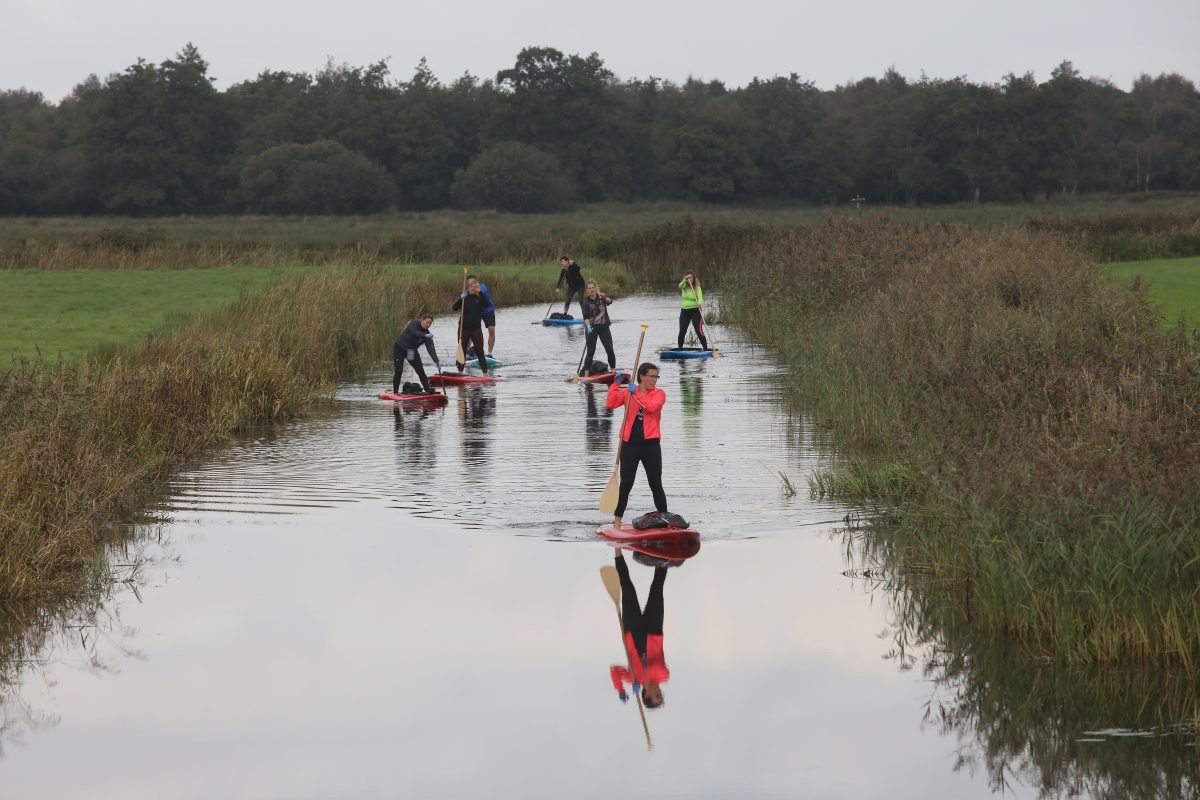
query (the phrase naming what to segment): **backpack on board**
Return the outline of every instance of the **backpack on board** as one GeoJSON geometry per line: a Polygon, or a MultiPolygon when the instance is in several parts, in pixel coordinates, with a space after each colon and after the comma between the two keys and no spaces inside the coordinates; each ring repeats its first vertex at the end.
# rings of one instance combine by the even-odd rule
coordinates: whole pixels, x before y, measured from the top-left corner
{"type": "Polygon", "coordinates": [[[550,314],[549,319],[567,320],[573,320],[574,318],[572,315],[560,312],[555,312],[550,314]]]}
{"type": "Polygon", "coordinates": [[[643,530],[667,528],[688,528],[688,523],[682,516],[669,512],[654,511],[633,519],[632,526],[638,530],[643,530]]]}

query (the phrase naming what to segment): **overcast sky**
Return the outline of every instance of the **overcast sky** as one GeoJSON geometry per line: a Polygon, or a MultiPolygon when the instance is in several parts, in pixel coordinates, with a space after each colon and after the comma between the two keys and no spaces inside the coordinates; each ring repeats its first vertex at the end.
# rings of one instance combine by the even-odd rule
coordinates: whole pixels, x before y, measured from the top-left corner
{"type": "Polygon", "coordinates": [[[974,82],[997,82],[1007,73],[1032,71],[1042,81],[1061,60],[1071,60],[1084,75],[1107,78],[1125,89],[1139,73],[1177,72],[1200,81],[1200,0],[1011,0],[994,4],[955,0],[824,0],[820,2],[597,0],[580,3],[539,0],[295,0],[289,3],[255,0],[0,0],[0,89],[29,88],[57,102],[91,72],[104,77],[144,58],[155,63],[171,57],[189,40],[198,47],[221,89],[266,70],[316,71],[330,58],[359,67],[386,58],[396,79],[407,79],[423,55],[436,75],[447,83],[467,71],[484,79],[512,65],[521,47],[552,46],[568,54],[597,52],[619,78],[718,79],[737,87],[753,78],[796,73],[824,90],[895,67],[903,76],[964,77],[974,82]]]}

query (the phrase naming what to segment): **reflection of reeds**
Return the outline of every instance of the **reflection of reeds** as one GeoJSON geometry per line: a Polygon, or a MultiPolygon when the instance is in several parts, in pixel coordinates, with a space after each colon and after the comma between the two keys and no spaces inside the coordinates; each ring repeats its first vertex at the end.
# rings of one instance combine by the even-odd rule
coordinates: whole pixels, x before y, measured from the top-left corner
{"type": "MultiPolygon", "coordinates": [[[[79,365],[25,361],[0,377],[0,520],[0,599],[7,601],[48,596],[76,589],[109,524],[125,519],[156,491],[173,468],[255,421],[284,419],[303,412],[315,398],[332,391],[339,379],[363,375],[368,367],[387,357],[394,334],[419,308],[447,309],[461,278],[413,279],[394,269],[333,270],[296,277],[199,320],[179,334],[152,340],[142,348],[109,354],[104,360],[84,359],[79,365]]],[[[513,303],[541,298],[547,291],[543,282],[499,276],[488,280],[495,295],[513,303]]],[[[440,342],[454,339],[451,331],[434,328],[440,342]]]]}
{"type": "Polygon", "coordinates": [[[804,396],[841,443],[861,453],[835,472],[813,475],[813,493],[861,498],[898,510],[907,526],[900,564],[928,565],[933,579],[967,580],[971,591],[950,596],[981,627],[1016,637],[1035,653],[1066,660],[1148,659],[1200,665],[1200,518],[1194,498],[1200,489],[1200,439],[1195,432],[1195,408],[1200,407],[1200,356],[1182,331],[1161,332],[1156,313],[1138,297],[1101,279],[1095,264],[1048,238],[1023,232],[978,233],[961,226],[907,227],[871,219],[862,224],[840,221],[767,241],[727,275],[722,297],[726,318],[790,356],[791,391],[804,396]],[[762,314],[763,295],[788,313],[762,314]]]}

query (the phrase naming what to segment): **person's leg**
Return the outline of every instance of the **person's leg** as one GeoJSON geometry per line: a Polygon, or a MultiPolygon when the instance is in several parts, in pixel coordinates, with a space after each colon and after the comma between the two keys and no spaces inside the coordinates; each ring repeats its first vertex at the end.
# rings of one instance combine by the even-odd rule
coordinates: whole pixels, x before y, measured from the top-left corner
{"type": "Polygon", "coordinates": [[[586,339],[585,356],[581,371],[583,375],[590,375],[592,361],[594,357],[599,329],[594,326],[592,332],[586,334],[586,339]]]}
{"type": "Polygon", "coordinates": [[[401,382],[404,363],[405,363],[403,358],[394,360],[394,374],[392,382],[393,390],[394,394],[399,392],[401,382]]]}
{"type": "Polygon", "coordinates": [[[470,339],[474,344],[479,355],[479,360],[480,368],[484,375],[488,374],[489,370],[483,348],[484,346],[484,338],[482,329],[476,329],[470,332],[470,339]]]}
{"type": "Polygon", "coordinates": [[[422,359],[417,351],[411,350],[409,353],[409,360],[420,381],[422,386],[427,392],[430,391],[430,386],[429,381],[423,367],[422,359]]]}
{"type": "Polygon", "coordinates": [[[663,634],[664,609],[663,590],[668,571],[668,567],[656,567],[645,609],[643,613],[643,621],[647,634],[663,634]]]}
{"type": "Polygon", "coordinates": [[[648,481],[654,500],[655,508],[662,513],[668,511],[667,502],[661,481],[662,467],[662,459],[660,439],[652,439],[647,441],[643,447],[641,459],[645,469],[648,481]]]}
{"type": "Polygon", "coordinates": [[[646,629],[636,590],[623,556],[618,549],[614,559],[614,563],[620,579],[621,591],[622,625],[623,630],[632,634],[635,642],[635,646],[640,653],[645,650],[646,634],[646,629]]]}
{"type": "Polygon", "coordinates": [[[679,320],[679,327],[677,343],[677,347],[681,349],[684,343],[685,337],[690,321],[690,317],[687,309],[681,309],[679,320]]]}
{"type": "Polygon", "coordinates": [[[495,324],[487,326],[488,334],[487,354],[490,356],[494,350],[495,338],[495,324]]]}
{"type": "MultiPolygon", "coordinates": [[[[460,343],[465,358],[467,358],[466,354],[472,343],[471,331],[464,329],[462,329],[460,343]]],[[[460,373],[464,371],[465,365],[464,363],[455,362],[460,373]]]]}
{"type": "Polygon", "coordinates": [[[628,502],[629,493],[635,481],[639,459],[639,447],[635,444],[625,443],[622,447],[620,458],[620,479],[618,503],[614,513],[615,518],[622,518],[628,502]]]}
{"type": "Polygon", "coordinates": [[[698,308],[693,310],[694,316],[692,324],[695,329],[702,348],[708,351],[707,339],[704,330],[703,316],[701,310],[698,308]]]}
{"type": "Polygon", "coordinates": [[[599,339],[603,343],[606,353],[608,359],[608,363],[611,369],[615,369],[616,365],[616,359],[609,325],[603,325],[598,330],[599,339]]]}

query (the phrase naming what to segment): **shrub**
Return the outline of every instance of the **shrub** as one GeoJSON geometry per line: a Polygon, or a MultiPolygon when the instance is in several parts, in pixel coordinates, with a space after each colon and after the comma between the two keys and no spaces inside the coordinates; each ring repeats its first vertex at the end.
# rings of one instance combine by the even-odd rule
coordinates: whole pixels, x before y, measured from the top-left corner
{"type": "Polygon", "coordinates": [[[242,170],[239,185],[240,194],[251,210],[272,214],[347,214],[380,212],[394,203],[394,184],[383,167],[335,142],[319,141],[311,144],[287,144],[273,147],[250,159],[242,170]]]}
{"type": "Polygon", "coordinates": [[[456,205],[463,208],[492,208],[502,212],[530,213],[561,210],[567,206],[573,194],[573,187],[556,158],[531,146],[516,142],[503,142],[482,152],[467,168],[456,173],[452,189],[452,196],[456,205]]]}

